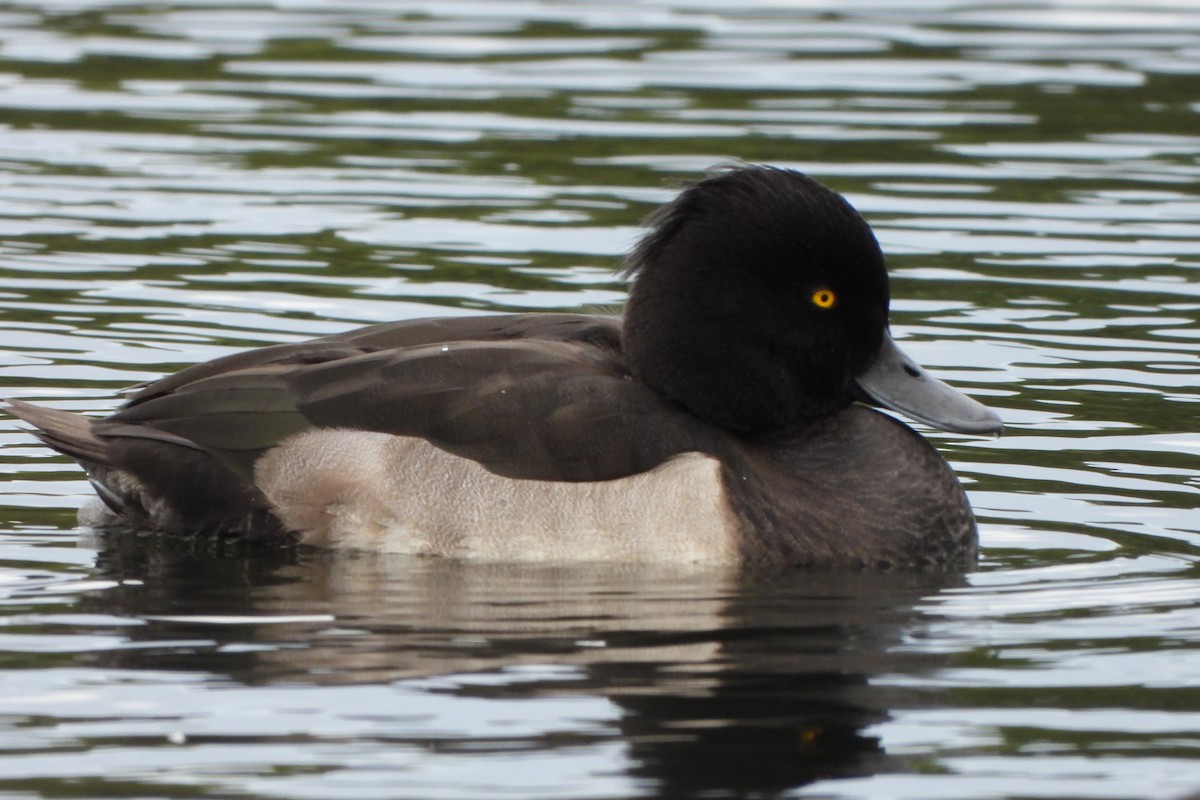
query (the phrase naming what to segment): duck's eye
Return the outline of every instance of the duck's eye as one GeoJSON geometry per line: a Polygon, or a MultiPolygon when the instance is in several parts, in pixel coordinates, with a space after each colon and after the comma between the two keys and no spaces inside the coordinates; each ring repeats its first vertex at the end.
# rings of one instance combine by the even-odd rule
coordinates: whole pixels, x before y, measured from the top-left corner
{"type": "Polygon", "coordinates": [[[818,289],[812,294],[811,299],[814,305],[822,309],[827,309],[831,308],[836,304],[837,298],[835,293],[829,289],[818,289]]]}

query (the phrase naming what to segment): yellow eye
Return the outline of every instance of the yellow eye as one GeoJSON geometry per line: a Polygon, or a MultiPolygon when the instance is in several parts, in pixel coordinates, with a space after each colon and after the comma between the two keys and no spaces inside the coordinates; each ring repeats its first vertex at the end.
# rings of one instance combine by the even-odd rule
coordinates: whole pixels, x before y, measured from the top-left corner
{"type": "Polygon", "coordinates": [[[833,307],[836,303],[836,295],[831,289],[819,289],[812,294],[811,299],[814,305],[822,309],[828,309],[833,307]]]}

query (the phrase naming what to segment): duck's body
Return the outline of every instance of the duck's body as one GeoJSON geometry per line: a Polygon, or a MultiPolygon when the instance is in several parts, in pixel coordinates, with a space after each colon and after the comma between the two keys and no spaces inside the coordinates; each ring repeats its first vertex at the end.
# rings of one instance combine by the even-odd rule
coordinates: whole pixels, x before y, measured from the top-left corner
{"type": "Polygon", "coordinates": [[[145,387],[112,416],[99,420],[14,402],[13,411],[37,427],[40,438],[83,464],[104,503],[86,514],[88,523],[187,533],[209,532],[254,537],[290,536],[314,545],[502,560],[688,561],[821,568],[968,567],[975,558],[975,524],[963,491],[943,458],[911,428],[851,400],[871,396],[919,416],[922,396],[957,430],[997,431],[998,419],[904,361],[886,333],[886,273],[869,229],[841,198],[797,173],[748,166],[718,175],[688,190],[651,221],[655,228],[630,259],[636,281],[625,320],[565,313],[415,320],[381,325],[297,344],[264,348],[198,365],[145,387]]]}

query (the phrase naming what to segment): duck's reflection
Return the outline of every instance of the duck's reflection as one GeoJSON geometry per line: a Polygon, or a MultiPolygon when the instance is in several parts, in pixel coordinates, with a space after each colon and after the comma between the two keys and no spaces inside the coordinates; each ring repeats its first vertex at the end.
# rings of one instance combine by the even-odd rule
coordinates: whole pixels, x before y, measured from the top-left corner
{"type": "Polygon", "coordinates": [[[105,541],[100,567],[114,578],[143,581],[95,597],[106,611],[150,620],[133,636],[167,644],[113,651],[96,656],[128,666],[215,671],[248,684],[402,683],[426,678],[491,675],[498,680],[438,681],[438,690],[514,698],[569,695],[607,698],[619,712],[619,722],[602,736],[621,740],[631,758],[630,777],[652,785],[657,796],[696,796],[707,792],[767,795],[822,778],[868,774],[895,767],[870,731],[904,697],[874,680],[882,676],[931,668],[931,656],[906,653],[901,640],[920,631],[914,603],[956,579],[933,575],[746,576],[724,571],[602,566],[534,567],[284,550],[214,553],[118,537],[105,541]],[[532,666],[556,668],[544,680],[532,666]],[[174,649],[169,641],[192,643],[174,649]]]}

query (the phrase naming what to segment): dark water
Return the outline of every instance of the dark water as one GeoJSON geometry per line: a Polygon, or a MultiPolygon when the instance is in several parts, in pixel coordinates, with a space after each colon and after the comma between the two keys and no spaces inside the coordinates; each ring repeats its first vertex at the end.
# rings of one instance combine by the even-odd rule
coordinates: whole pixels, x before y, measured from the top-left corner
{"type": "Polygon", "coordinates": [[[393,319],[486,311],[616,308],[625,295],[611,268],[672,184],[730,157],[799,167],[847,194],[874,224],[892,267],[894,332],[922,363],[1002,412],[1009,434],[997,441],[928,432],[966,481],[982,527],[983,565],[971,576],[737,576],[679,568],[520,567],[181,544],[131,536],[95,539],[72,528],[87,483],[5,417],[0,424],[0,797],[518,798],[709,797],[914,798],[1172,798],[1200,789],[1200,332],[1200,7],[1186,0],[1029,2],[513,2],[300,2],[44,0],[0,5],[0,386],[2,394],[92,413],[113,408],[123,387],[225,352],[393,319]]]}

